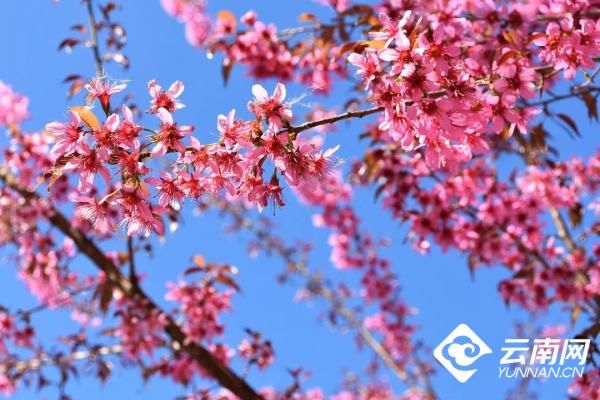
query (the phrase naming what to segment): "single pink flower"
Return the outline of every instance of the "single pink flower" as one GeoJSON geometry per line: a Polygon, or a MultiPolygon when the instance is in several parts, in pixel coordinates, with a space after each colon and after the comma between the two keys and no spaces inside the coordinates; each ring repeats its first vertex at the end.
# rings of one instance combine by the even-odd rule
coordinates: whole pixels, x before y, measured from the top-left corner
{"type": "Polygon", "coordinates": [[[98,99],[105,113],[109,113],[110,105],[110,97],[114,94],[121,92],[128,86],[122,83],[110,82],[103,78],[95,77],[84,86],[89,93],[87,100],[88,104],[93,103],[93,100],[98,99]]]}
{"type": "Polygon", "coordinates": [[[194,126],[188,125],[178,126],[174,121],[171,113],[164,108],[158,108],[157,113],[161,122],[160,128],[156,135],[156,144],[152,150],[152,157],[158,157],[164,155],[170,150],[176,151],[183,155],[186,149],[181,140],[187,135],[191,134],[194,130],[194,126]]]}
{"type": "Polygon", "coordinates": [[[125,147],[130,148],[138,148],[140,145],[138,138],[142,127],[135,122],[131,109],[125,105],[123,105],[122,110],[123,121],[120,124],[117,130],[117,134],[115,140],[119,144],[125,147]]]}
{"type": "Polygon", "coordinates": [[[69,114],[71,118],[69,123],[53,122],[46,124],[45,129],[54,135],[59,137],[56,144],[51,151],[52,154],[61,155],[81,150],[81,146],[83,142],[84,132],[83,128],[81,125],[81,118],[77,112],[70,110],[69,114]]]}
{"type": "Polygon", "coordinates": [[[283,102],[286,96],[286,88],[282,83],[278,83],[274,91],[272,96],[269,96],[265,88],[258,84],[254,85],[252,88],[252,92],[255,96],[255,100],[248,103],[248,109],[260,119],[265,118],[268,124],[277,128],[281,128],[285,123],[289,123],[292,119],[292,110],[285,104],[283,102]]]}
{"type": "Polygon", "coordinates": [[[162,88],[155,80],[151,80],[148,84],[148,90],[151,96],[152,96],[150,112],[156,114],[160,108],[164,108],[169,112],[173,112],[184,107],[184,104],[179,101],[178,98],[184,91],[184,84],[180,81],[176,81],[171,85],[167,91],[162,90],[162,88]]]}
{"type": "Polygon", "coordinates": [[[170,207],[177,211],[181,209],[181,203],[185,195],[185,194],[181,189],[181,183],[179,179],[172,177],[168,172],[163,172],[160,178],[146,178],[144,181],[150,185],[154,186],[159,192],[159,204],[164,207],[170,207]]]}
{"type": "Polygon", "coordinates": [[[92,197],[84,196],[79,196],[76,200],[76,210],[81,213],[83,218],[91,223],[95,230],[102,234],[107,233],[112,229],[109,218],[110,210],[108,202],[100,202],[92,197]]]}

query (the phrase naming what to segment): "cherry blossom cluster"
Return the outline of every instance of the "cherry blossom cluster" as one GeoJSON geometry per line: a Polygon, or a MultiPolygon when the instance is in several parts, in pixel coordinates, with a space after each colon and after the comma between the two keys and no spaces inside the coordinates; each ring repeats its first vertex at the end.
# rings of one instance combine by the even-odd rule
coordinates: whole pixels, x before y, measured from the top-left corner
{"type": "MultiPolygon", "coordinates": [[[[168,363],[164,363],[159,366],[159,371],[161,375],[169,377],[175,382],[187,387],[193,379],[199,376],[206,378],[211,378],[196,361],[185,355],[181,355],[168,363]]],[[[224,365],[228,365],[235,354],[234,350],[223,344],[212,344],[209,348],[212,354],[224,365]]],[[[201,390],[202,396],[209,396],[210,392],[206,390],[201,390]]],[[[193,398],[207,398],[203,397],[190,397],[193,398]]]]}
{"type": "Polygon", "coordinates": [[[211,39],[211,48],[225,52],[224,65],[228,68],[239,62],[249,67],[249,74],[256,78],[263,78],[276,77],[283,80],[288,80],[292,78],[296,66],[299,61],[279,38],[277,29],[274,24],[266,24],[258,19],[257,14],[251,11],[240,17],[240,22],[245,25],[246,30],[236,34],[236,20],[228,15],[217,19],[215,30],[211,39]],[[235,34],[233,43],[227,43],[226,40],[231,34],[235,34]]]}
{"type": "MultiPolygon", "coordinates": [[[[340,174],[333,174],[313,185],[300,185],[297,189],[297,194],[301,201],[321,210],[313,219],[315,226],[330,229],[329,244],[332,248],[331,260],[334,266],[342,270],[355,269],[361,271],[361,295],[363,304],[377,305],[379,311],[365,317],[362,322],[364,327],[381,335],[383,344],[400,367],[404,368],[412,349],[411,338],[415,328],[407,321],[415,311],[405,304],[399,295],[399,284],[388,260],[378,255],[378,248],[384,244],[372,238],[368,232],[362,232],[360,228],[360,220],[349,202],[352,195],[351,187],[342,181],[340,174]]],[[[348,289],[341,288],[336,292],[342,299],[349,296],[348,289]]]]}
{"type": "Polygon", "coordinates": [[[267,368],[274,360],[274,352],[270,341],[263,339],[261,334],[251,330],[247,330],[249,338],[243,338],[238,347],[239,353],[241,358],[246,359],[249,364],[255,364],[262,370],[267,368]]]}
{"type": "Polygon", "coordinates": [[[209,36],[212,26],[212,22],[206,13],[204,0],[161,0],[161,4],[165,11],[176,18],[185,25],[185,32],[187,40],[194,46],[199,46],[203,45],[209,36]]]}
{"type": "MultiPolygon", "coordinates": [[[[387,382],[378,382],[375,384],[364,385],[357,382],[353,382],[348,384],[351,388],[339,391],[330,395],[325,394],[323,390],[317,387],[306,389],[299,387],[301,383],[296,383],[287,390],[283,392],[270,387],[261,388],[259,394],[266,400],[284,400],[289,399],[292,394],[294,399],[301,400],[375,400],[391,398],[394,395],[387,382]]],[[[185,400],[237,400],[239,399],[228,390],[208,391],[203,389],[185,397],[185,400]]],[[[416,392],[394,397],[400,400],[420,400],[424,398],[416,392]]]]}
{"type": "Polygon", "coordinates": [[[17,125],[22,121],[28,117],[28,98],[14,92],[10,86],[1,81],[0,82],[0,126],[6,126],[17,125]]]}
{"type": "MultiPolygon", "coordinates": [[[[188,21],[195,19],[191,15],[198,15],[198,19],[202,20],[206,18],[203,6],[197,6],[195,2],[176,0],[163,1],[163,6],[168,13],[177,17],[186,23],[188,41],[195,47],[206,48],[211,56],[216,52],[223,53],[223,74],[226,80],[235,63],[246,66],[250,75],[258,79],[275,78],[286,81],[294,79],[305,85],[317,94],[328,94],[332,87],[335,78],[345,78],[347,71],[342,46],[316,45],[308,47],[294,47],[287,42],[288,32],[279,31],[275,24],[260,21],[255,11],[249,11],[240,17],[240,28],[238,25],[235,16],[226,10],[218,14],[211,30],[208,24],[191,28],[188,21]],[[194,11],[188,13],[189,7],[194,11]],[[190,2],[195,6],[190,7],[190,2]],[[196,38],[201,36],[202,40],[196,38]]],[[[348,1],[328,2],[342,13],[347,9],[348,1]]]]}
{"type": "Polygon", "coordinates": [[[223,291],[219,291],[211,282],[200,282],[193,283],[183,282],[176,284],[170,283],[168,292],[165,298],[170,301],[178,302],[179,306],[178,308],[184,320],[183,327],[189,341],[206,342],[210,342],[223,334],[224,328],[220,319],[222,313],[230,310],[232,290],[223,291]],[[202,307],[197,306],[202,303],[202,307]]]}
{"type": "MultiPolygon", "coordinates": [[[[271,96],[260,84],[253,87],[255,99],[248,103],[248,109],[255,116],[254,120],[247,121],[236,118],[235,110],[218,118],[219,142],[204,144],[191,135],[194,129],[192,125],[181,125],[175,121],[174,113],[184,105],[178,99],[184,88],[182,82],[176,82],[166,90],[152,80],[147,87],[152,98],[149,112],[155,115],[160,123],[158,130],[150,130],[138,124],[132,112],[127,106],[123,106],[120,114],[109,113],[102,124],[88,108],[70,109],[70,121],[48,123],[46,129],[57,138],[51,152],[56,158],[51,174],[51,183],[66,172],[79,177],[77,189],[71,196],[77,204],[77,216],[91,223],[95,231],[101,235],[108,235],[119,222],[126,226],[129,235],[165,231],[160,216],[178,212],[184,199],[196,199],[207,193],[218,195],[223,191],[250,202],[261,209],[270,204],[284,206],[279,174],[292,186],[324,177],[329,173],[332,155],[336,149],[324,151],[315,143],[295,144],[295,133],[291,127],[292,111],[285,101],[286,93],[284,85],[279,83],[271,96]],[[176,154],[177,158],[170,166],[153,176],[150,161],[170,153],[176,154]],[[262,177],[270,160],[273,168],[269,180],[262,177]],[[158,202],[154,203],[148,190],[149,186],[157,191],[158,202]],[[121,181],[113,181],[113,169],[120,171],[121,181]],[[98,193],[97,187],[105,187],[105,194],[98,193]],[[98,178],[102,179],[104,185],[98,186],[98,178]]],[[[108,83],[97,78],[87,85],[91,100],[98,99],[104,110],[108,111],[111,96],[123,90],[124,84],[108,83]]]]}
{"type": "Polygon", "coordinates": [[[18,323],[13,316],[3,310],[0,313],[0,361],[4,367],[0,372],[0,393],[7,397],[11,395],[16,390],[15,383],[16,378],[12,376],[10,371],[5,367],[9,366],[18,359],[16,355],[10,352],[19,348],[25,348],[30,350],[34,350],[34,346],[35,331],[31,325],[18,323]]]}
{"type": "Polygon", "coordinates": [[[593,369],[582,377],[577,379],[569,388],[569,394],[575,396],[579,399],[592,399],[600,397],[600,370],[596,369],[593,369]]]}
{"type": "Polygon", "coordinates": [[[164,345],[165,341],[163,330],[166,323],[166,315],[157,312],[148,307],[148,304],[142,300],[122,298],[117,301],[116,307],[117,309],[116,313],[120,320],[118,325],[110,333],[116,337],[123,346],[124,350],[124,355],[132,359],[137,360],[144,356],[153,356],[156,350],[164,345]]]}
{"type": "MultiPolygon", "coordinates": [[[[296,398],[300,400],[372,400],[392,397],[392,391],[383,383],[379,385],[358,386],[360,388],[353,390],[344,390],[329,396],[325,394],[321,388],[312,388],[296,394],[296,398]]],[[[285,399],[285,394],[278,393],[274,390],[264,389],[261,394],[265,397],[266,400],[281,400],[285,399]]],[[[402,396],[398,399],[407,400],[410,398],[402,396]]]]}
{"type": "Polygon", "coordinates": [[[328,94],[335,78],[346,77],[346,66],[341,46],[318,46],[306,47],[299,51],[293,48],[284,40],[285,32],[278,31],[276,25],[263,23],[254,12],[248,12],[241,17],[240,22],[245,25],[245,29],[238,32],[233,31],[231,18],[223,19],[217,19],[217,28],[212,38],[210,50],[224,52],[224,68],[230,68],[237,64],[248,66],[248,73],[254,77],[260,79],[275,77],[284,80],[297,80],[317,94],[328,94]],[[233,39],[229,38],[233,32],[233,39]]]}
{"type": "Polygon", "coordinates": [[[600,27],[599,22],[592,19],[584,18],[579,21],[576,27],[572,13],[575,10],[565,10],[567,14],[556,22],[549,23],[544,33],[538,33],[534,35],[533,43],[540,47],[539,57],[541,61],[550,65],[555,69],[562,72],[566,79],[570,80],[574,79],[578,71],[584,68],[591,68],[595,66],[594,57],[600,54],[599,44],[600,42],[600,27]]]}
{"type": "MultiPolygon", "coordinates": [[[[143,301],[131,301],[122,299],[117,302],[117,314],[120,318],[119,324],[113,329],[109,330],[110,334],[115,336],[124,349],[124,357],[129,361],[134,360],[145,364],[144,370],[147,377],[157,374],[171,379],[176,383],[186,386],[193,380],[201,376],[206,378],[210,377],[197,362],[185,354],[176,354],[170,357],[165,356],[164,349],[168,343],[168,339],[164,334],[164,328],[167,323],[167,315],[152,309],[143,301]]],[[[199,291],[194,291],[193,286],[186,287],[182,284],[176,286],[172,284],[166,296],[167,300],[179,302],[181,307],[175,310],[185,316],[186,343],[180,345],[186,345],[195,341],[205,340],[209,341],[222,334],[223,328],[217,319],[223,307],[228,307],[229,296],[220,298],[213,292],[211,299],[205,299],[199,291]],[[197,318],[212,318],[205,327],[197,318]],[[197,306],[206,303],[206,308],[197,306]],[[203,316],[197,313],[204,309],[203,316]]],[[[209,350],[223,365],[228,365],[235,352],[224,344],[211,344],[209,350]]]]}
{"type": "Polygon", "coordinates": [[[507,302],[519,304],[529,309],[545,309],[556,301],[567,303],[582,304],[600,295],[599,277],[600,269],[597,245],[587,257],[582,248],[569,252],[554,236],[549,236],[545,215],[548,208],[565,208],[572,213],[584,212],[582,203],[587,196],[590,209],[596,204],[600,182],[597,177],[600,152],[585,162],[576,158],[547,169],[532,166],[517,177],[514,184],[498,180],[495,169],[483,159],[470,164],[455,175],[437,175],[429,169],[421,154],[410,157],[395,151],[379,149],[371,151],[363,162],[354,166],[356,179],[368,179],[382,183],[383,204],[397,220],[408,222],[410,229],[408,235],[416,249],[423,253],[429,251],[433,242],[445,250],[451,248],[468,254],[470,267],[501,264],[513,271],[514,277],[501,283],[500,292],[507,302]]]}
{"type": "MultiPolygon", "coordinates": [[[[37,222],[44,219],[51,213],[50,205],[46,200],[26,201],[17,194],[3,187],[0,191],[0,211],[2,215],[2,223],[0,227],[0,244],[14,244],[18,250],[17,264],[19,278],[23,280],[29,290],[41,303],[51,307],[59,307],[71,305],[72,299],[71,292],[80,290],[94,283],[94,276],[83,277],[69,269],[69,265],[77,253],[72,240],[58,236],[51,232],[43,232],[36,228],[37,222]]],[[[48,156],[51,140],[49,136],[37,133],[33,134],[15,133],[11,139],[11,145],[4,153],[4,160],[7,168],[19,171],[19,181],[24,185],[29,185],[38,179],[40,170],[51,168],[52,163],[48,156]]],[[[56,195],[58,199],[65,194],[58,189],[67,189],[62,179],[56,186],[56,195]]]]}
{"type": "Polygon", "coordinates": [[[546,33],[538,32],[544,25],[532,3],[511,2],[496,6],[492,1],[475,4],[454,2],[447,15],[436,12],[434,3],[405,10],[389,1],[379,17],[382,29],[372,32],[365,48],[349,55],[348,60],[354,65],[371,101],[385,110],[379,126],[381,133],[379,139],[401,147],[405,151],[424,149],[425,160],[431,169],[455,170],[475,155],[489,151],[489,135],[503,134],[509,137],[516,129],[523,134],[529,132],[531,120],[540,110],[527,105],[537,90],[547,90],[551,81],[543,71],[561,71],[571,80],[577,72],[594,65],[592,58],[600,53],[600,43],[595,20],[585,19],[574,20],[573,13],[585,13],[588,2],[579,2],[569,7],[565,15],[557,15],[549,8],[547,16],[558,20],[547,25],[546,33]],[[401,18],[391,18],[400,12],[401,18]]]}

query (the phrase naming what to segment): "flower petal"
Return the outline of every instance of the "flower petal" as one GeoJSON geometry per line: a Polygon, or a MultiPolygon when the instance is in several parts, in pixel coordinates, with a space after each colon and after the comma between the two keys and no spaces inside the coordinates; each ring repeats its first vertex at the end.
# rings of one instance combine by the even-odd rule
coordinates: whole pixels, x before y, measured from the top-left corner
{"type": "Polygon", "coordinates": [[[150,80],[148,84],[148,90],[151,96],[154,97],[158,96],[158,95],[162,89],[160,85],[155,81],[157,80],[150,80]]]}
{"type": "Polygon", "coordinates": [[[161,107],[157,111],[158,116],[162,123],[168,125],[172,125],[174,121],[172,115],[166,109],[161,107]]]}
{"type": "Polygon", "coordinates": [[[286,95],[286,89],[283,83],[277,83],[273,96],[274,100],[280,103],[285,99],[286,95]]]}
{"type": "Polygon", "coordinates": [[[184,90],[184,86],[183,82],[178,80],[173,83],[169,88],[167,92],[171,97],[176,98],[180,96],[184,90]]]}
{"type": "Polygon", "coordinates": [[[255,84],[252,88],[252,92],[255,97],[259,102],[263,102],[268,100],[269,97],[267,92],[264,87],[259,84],[255,84]]]}

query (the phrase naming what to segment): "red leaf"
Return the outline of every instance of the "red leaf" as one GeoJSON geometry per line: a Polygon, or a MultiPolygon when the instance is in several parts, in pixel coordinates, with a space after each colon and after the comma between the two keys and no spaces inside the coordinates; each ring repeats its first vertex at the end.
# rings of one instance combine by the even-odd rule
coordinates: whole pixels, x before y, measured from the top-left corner
{"type": "Polygon", "coordinates": [[[577,126],[573,119],[567,115],[562,113],[557,113],[556,115],[570,127],[576,135],[580,137],[581,136],[577,126]]]}
{"type": "Polygon", "coordinates": [[[80,79],[84,78],[80,75],[76,74],[71,74],[64,78],[62,82],[65,83],[80,79]]]}
{"type": "Polygon", "coordinates": [[[589,92],[586,92],[582,93],[581,97],[586,106],[588,112],[588,116],[590,119],[594,119],[598,122],[598,116],[597,101],[595,97],[591,94],[589,92]]]}
{"type": "Polygon", "coordinates": [[[84,80],[79,79],[72,83],[67,93],[67,98],[71,98],[78,93],[84,88],[85,84],[84,80]]]}
{"type": "Polygon", "coordinates": [[[223,81],[225,86],[227,85],[229,78],[234,64],[235,63],[231,62],[227,64],[223,64],[221,70],[223,81]]]}
{"type": "Polygon", "coordinates": [[[318,19],[314,14],[306,12],[299,15],[298,20],[301,22],[318,22],[318,19]]]}
{"type": "Polygon", "coordinates": [[[64,50],[69,51],[70,51],[72,47],[73,47],[81,43],[80,40],[73,38],[67,38],[62,41],[59,45],[58,50],[66,49],[64,50]]]}
{"type": "Polygon", "coordinates": [[[72,26],[71,25],[71,30],[73,30],[81,33],[85,33],[87,29],[85,25],[81,24],[77,24],[72,26]]]}

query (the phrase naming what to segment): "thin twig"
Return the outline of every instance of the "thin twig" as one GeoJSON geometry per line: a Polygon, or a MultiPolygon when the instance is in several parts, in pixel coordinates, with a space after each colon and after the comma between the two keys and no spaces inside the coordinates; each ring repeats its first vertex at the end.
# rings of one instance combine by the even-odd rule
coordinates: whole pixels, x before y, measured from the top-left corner
{"type": "Polygon", "coordinates": [[[292,133],[294,137],[300,132],[320,126],[334,123],[343,120],[354,118],[360,118],[383,111],[385,107],[380,106],[358,111],[351,111],[340,114],[332,117],[326,118],[320,120],[307,122],[297,126],[291,126],[285,129],[281,132],[287,132],[292,133]]]}
{"type": "Polygon", "coordinates": [[[82,350],[73,352],[69,354],[58,357],[49,355],[44,353],[28,360],[17,361],[12,364],[8,363],[4,363],[0,364],[0,372],[5,373],[10,370],[14,370],[20,373],[27,371],[36,371],[47,365],[68,365],[72,362],[98,358],[104,356],[121,354],[124,348],[120,345],[113,345],[111,346],[104,346],[93,348],[89,350],[82,350]]]}
{"type": "Polygon", "coordinates": [[[97,24],[93,8],[93,0],[86,0],[89,21],[90,39],[90,45],[93,52],[96,70],[96,73],[98,77],[104,76],[104,72],[103,63],[99,48],[98,39],[97,28],[97,24]]]}
{"type": "Polygon", "coordinates": [[[552,103],[571,98],[584,94],[589,93],[600,92],[600,88],[594,87],[581,86],[581,88],[585,88],[585,90],[578,89],[574,89],[574,91],[570,93],[561,95],[556,95],[550,98],[541,100],[536,102],[532,102],[526,103],[527,106],[536,107],[541,106],[545,106],[552,103]]]}
{"type": "Polygon", "coordinates": [[[577,248],[575,242],[572,237],[566,222],[558,209],[554,207],[550,207],[549,211],[557,230],[558,235],[565,244],[570,253],[573,253],[577,248]]]}
{"type": "Polygon", "coordinates": [[[74,290],[69,293],[69,297],[52,304],[43,303],[28,309],[24,310],[16,310],[15,314],[17,317],[28,318],[33,314],[43,311],[51,307],[53,308],[59,306],[65,306],[70,304],[72,300],[71,297],[93,290],[98,285],[94,284],[93,285],[85,286],[74,290]]]}

